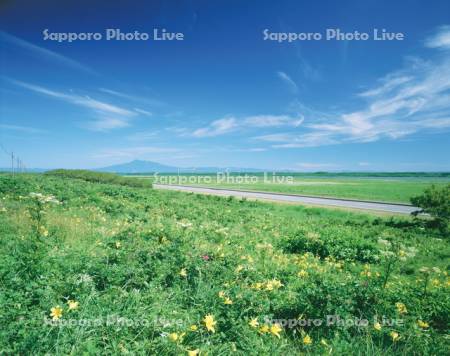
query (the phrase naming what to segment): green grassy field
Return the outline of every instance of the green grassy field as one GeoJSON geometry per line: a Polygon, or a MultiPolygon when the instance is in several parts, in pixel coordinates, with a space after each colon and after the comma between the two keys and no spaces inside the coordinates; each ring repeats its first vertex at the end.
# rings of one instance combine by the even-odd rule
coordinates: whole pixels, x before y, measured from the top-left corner
{"type": "MultiPolygon", "coordinates": [[[[173,181],[178,180],[187,185],[198,185],[233,189],[250,190],[294,194],[355,199],[403,203],[409,203],[409,199],[413,196],[422,194],[423,190],[432,184],[443,186],[450,182],[450,178],[442,177],[419,176],[411,177],[369,177],[329,175],[319,175],[314,177],[310,175],[293,175],[293,181],[289,183],[285,181],[279,182],[269,174],[266,179],[260,174],[254,174],[248,173],[249,176],[256,177],[255,181],[240,182],[237,174],[231,174],[229,178],[215,175],[182,175],[181,177],[173,176],[173,181]]],[[[154,180],[151,175],[146,177],[134,176],[137,178],[154,180]]],[[[168,176],[160,176],[159,180],[163,182],[168,180],[168,176]]],[[[242,181],[245,176],[241,175],[242,181]]]]}
{"type": "Polygon", "coordinates": [[[362,355],[444,355],[448,350],[448,267],[449,247],[448,238],[409,220],[376,218],[362,214],[238,200],[40,175],[0,176],[0,323],[0,354],[81,354],[244,355],[345,354],[362,355]]]}

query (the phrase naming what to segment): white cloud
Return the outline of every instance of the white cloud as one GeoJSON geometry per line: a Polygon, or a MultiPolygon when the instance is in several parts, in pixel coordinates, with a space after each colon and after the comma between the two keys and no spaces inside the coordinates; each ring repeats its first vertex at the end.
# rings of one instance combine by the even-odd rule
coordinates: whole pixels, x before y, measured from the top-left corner
{"type": "Polygon", "coordinates": [[[88,122],[85,126],[86,128],[93,131],[98,131],[103,132],[108,131],[112,129],[123,128],[131,125],[130,124],[127,119],[126,120],[118,118],[101,118],[88,122]]]}
{"type": "Polygon", "coordinates": [[[450,49],[450,26],[446,25],[439,28],[437,32],[432,36],[428,38],[425,42],[425,46],[430,48],[449,49],[450,49]]]}
{"type": "Polygon", "coordinates": [[[153,139],[157,136],[159,132],[157,131],[144,131],[140,132],[137,132],[128,136],[127,137],[128,140],[133,141],[143,141],[151,139],[153,139]]]}
{"type": "Polygon", "coordinates": [[[254,139],[270,142],[288,142],[294,139],[295,135],[288,133],[279,133],[275,134],[271,134],[259,136],[254,137],[254,139]]]}
{"type": "Polygon", "coordinates": [[[268,150],[265,148],[250,148],[245,151],[252,152],[263,152],[268,150]]]}
{"type": "Polygon", "coordinates": [[[126,116],[133,116],[137,114],[132,111],[114,105],[87,97],[80,96],[71,94],[67,94],[55,91],[39,86],[23,82],[22,81],[12,80],[13,83],[20,86],[35,92],[63,100],[72,104],[92,109],[97,111],[126,116]]]}
{"type": "Polygon", "coordinates": [[[151,117],[152,115],[153,117],[153,113],[150,112],[142,109],[136,108],[134,108],[134,111],[140,114],[151,117]]]}
{"type": "Polygon", "coordinates": [[[152,106],[161,106],[165,105],[165,103],[159,100],[152,98],[141,96],[132,95],[121,92],[118,91],[105,88],[99,88],[99,91],[119,98],[127,100],[141,103],[146,104],[152,106]]]}
{"type": "Polygon", "coordinates": [[[366,167],[372,165],[368,162],[359,162],[358,165],[362,167],[366,167]]]}
{"type": "Polygon", "coordinates": [[[195,130],[192,135],[195,137],[211,137],[225,134],[235,130],[238,125],[235,118],[229,117],[230,118],[225,118],[213,121],[209,126],[195,130]]]}
{"type": "Polygon", "coordinates": [[[286,84],[293,93],[297,93],[298,91],[298,87],[294,80],[288,75],[284,72],[280,71],[278,71],[277,74],[280,79],[286,84]]]}
{"type": "Polygon", "coordinates": [[[105,102],[93,99],[87,96],[81,96],[72,94],[68,94],[52,90],[36,85],[14,80],[10,80],[15,84],[34,92],[65,101],[71,104],[83,107],[92,110],[97,117],[82,126],[88,129],[95,131],[108,131],[112,129],[116,129],[126,127],[130,125],[130,118],[137,115],[137,112],[115,105],[105,102]]]}
{"type": "Polygon", "coordinates": [[[250,116],[243,119],[242,125],[250,127],[269,127],[288,126],[297,127],[301,125],[304,119],[303,117],[297,118],[293,118],[289,116],[285,115],[257,115],[255,116],[250,116]]]}
{"type": "Polygon", "coordinates": [[[40,59],[43,58],[55,62],[60,63],[66,66],[86,72],[92,74],[96,74],[93,70],[82,64],[74,60],[42,47],[33,44],[22,39],[7,33],[3,31],[0,31],[0,41],[5,42],[24,49],[29,53],[35,57],[40,59]]]}
{"type": "Polygon", "coordinates": [[[234,117],[228,117],[214,121],[207,126],[202,128],[196,129],[192,135],[195,137],[208,137],[217,136],[240,130],[247,128],[257,128],[280,127],[286,126],[297,127],[301,125],[303,121],[303,117],[292,117],[285,115],[257,115],[253,116],[249,116],[238,119],[234,117]]]}
{"type": "Polygon", "coordinates": [[[258,139],[278,143],[272,147],[281,148],[310,147],[333,144],[357,142],[373,142],[384,138],[391,139],[397,139],[423,131],[450,130],[450,55],[446,54],[427,61],[416,59],[409,59],[405,67],[380,79],[377,86],[359,94],[366,102],[361,110],[342,112],[333,116],[308,113],[307,122],[303,127],[305,131],[300,134],[276,134],[257,137],[258,139]]]}
{"type": "Polygon", "coordinates": [[[302,134],[288,133],[282,133],[266,135],[254,137],[254,139],[270,142],[274,143],[272,147],[277,148],[295,148],[314,147],[335,144],[339,142],[332,138],[332,134],[327,132],[318,132],[310,132],[302,134]]]}
{"type": "Polygon", "coordinates": [[[377,96],[382,94],[386,94],[392,90],[400,85],[406,83],[414,78],[410,76],[404,76],[393,74],[381,79],[381,85],[373,89],[357,94],[362,97],[368,97],[377,96]]]}

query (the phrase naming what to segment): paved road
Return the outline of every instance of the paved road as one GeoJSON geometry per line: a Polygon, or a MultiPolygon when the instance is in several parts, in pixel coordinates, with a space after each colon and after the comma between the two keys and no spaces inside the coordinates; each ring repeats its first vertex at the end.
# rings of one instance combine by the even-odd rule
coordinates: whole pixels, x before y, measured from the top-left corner
{"type": "Polygon", "coordinates": [[[233,190],[218,188],[211,188],[190,186],[178,185],[173,185],[153,184],[153,187],[157,189],[164,189],[215,195],[224,196],[246,197],[249,198],[276,201],[292,202],[310,204],[314,205],[329,206],[367,210],[372,210],[391,213],[408,214],[414,211],[418,210],[418,208],[410,205],[352,200],[315,197],[273,193],[233,190]]]}

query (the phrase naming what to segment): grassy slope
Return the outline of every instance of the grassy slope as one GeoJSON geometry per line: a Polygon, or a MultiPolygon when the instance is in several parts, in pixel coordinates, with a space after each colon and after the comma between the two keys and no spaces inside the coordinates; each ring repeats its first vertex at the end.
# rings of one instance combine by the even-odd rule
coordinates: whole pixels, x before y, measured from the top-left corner
{"type": "Polygon", "coordinates": [[[126,351],[142,353],[182,354],[197,348],[208,354],[229,354],[236,350],[243,354],[290,354],[301,352],[347,354],[444,354],[448,305],[445,274],[433,273],[426,291],[419,268],[425,266],[447,268],[448,242],[407,222],[375,219],[363,215],[294,206],[282,206],[222,198],[82,182],[77,180],[38,176],[20,177],[14,180],[0,175],[0,261],[0,306],[1,312],[0,350],[9,353],[122,353],[126,351]],[[265,316],[276,318],[322,318],[328,314],[337,314],[347,318],[383,316],[405,320],[405,325],[374,330],[371,324],[366,328],[326,326],[282,330],[279,338],[269,333],[263,334],[247,324],[255,316],[262,325],[265,316]],[[119,328],[111,326],[53,327],[43,325],[43,319],[56,304],[64,307],[63,319],[94,319],[114,315],[136,320],[146,320],[147,324],[119,328]],[[418,248],[417,257],[398,264],[386,288],[380,286],[385,267],[380,261],[379,237],[398,239],[406,246],[418,248]],[[25,198],[31,191],[54,195],[64,204],[46,207],[44,236],[33,236],[28,212],[29,198],[25,198]],[[201,320],[209,313],[217,320],[216,333],[207,332],[201,320]],[[67,297],[80,302],[78,310],[67,311],[67,297]],[[186,333],[181,341],[171,341],[165,333],[186,333]],[[429,330],[422,330],[415,324],[419,318],[431,324],[429,330]],[[395,302],[403,302],[409,311],[399,316],[395,302]],[[280,280],[283,286],[269,290],[267,280],[280,280]],[[234,302],[227,306],[218,294],[221,290],[234,302]],[[402,336],[395,344],[388,334],[394,330],[402,336]],[[303,345],[304,332],[311,336],[313,345],[303,345]],[[35,239],[42,240],[37,249],[29,247],[35,239]],[[182,268],[186,269],[187,277],[178,275],[182,268]],[[189,325],[198,325],[198,331],[190,331],[189,325]],[[307,276],[299,277],[298,271],[307,271],[307,276]],[[319,343],[323,337],[329,346],[319,343]]]}
{"type": "MultiPolygon", "coordinates": [[[[408,203],[411,197],[422,193],[424,189],[432,184],[441,185],[448,184],[448,180],[427,178],[421,179],[405,179],[399,178],[395,179],[367,179],[327,177],[314,179],[295,177],[294,184],[288,184],[272,183],[269,175],[269,182],[263,182],[263,178],[258,177],[259,181],[254,183],[246,184],[239,184],[231,180],[227,181],[224,179],[217,181],[216,176],[210,175],[211,181],[200,179],[198,185],[237,189],[262,191],[295,194],[356,199],[408,203]]],[[[188,180],[186,180],[186,185],[195,185],[188,180]]]]}

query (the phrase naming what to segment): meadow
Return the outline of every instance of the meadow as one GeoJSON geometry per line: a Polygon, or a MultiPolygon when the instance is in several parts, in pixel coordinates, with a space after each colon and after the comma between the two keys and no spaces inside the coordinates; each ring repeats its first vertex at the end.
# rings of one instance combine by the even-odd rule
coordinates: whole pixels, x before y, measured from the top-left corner
{"type": "Polygon", "coordinates": [[[341,198],[399,203],[409,203],[411,197],[419,195],[432,184],[440,187],[444,186],[450,182],[450,176],[443,174],[431,174],[423,173],[406,175],[390,173],[384,175],[374,174],[323,174],[276,173],[274,176],[272,173],[264,175],[260,173],[230,173],[228,176],[224,174],[170,175],[160,175],[156,178],[151,175],[143,176],[138,175],[130,176],[144,180],[158,181],[165,183],[193,185],[222,188],[271,192],[279,193],[341,198]],[[291,182],[286,178],[291,177],[291,182]],[[252,179],[246,179],[246,175],[252,179]]]}
{"type": "Polygon", "coordinates": [[[448,237],[409,218],[382,218],[363,214],[158,190],[111,181],[77,179],[63,175],[1,174],[0,182],[0,354],[79,354],[260,355],[328,354],[335,355],[442,355],[448,352],[449,293],[448,260],[450,251],[448,237]]]}

